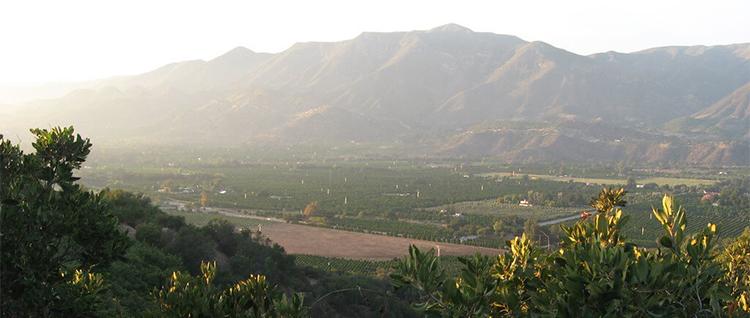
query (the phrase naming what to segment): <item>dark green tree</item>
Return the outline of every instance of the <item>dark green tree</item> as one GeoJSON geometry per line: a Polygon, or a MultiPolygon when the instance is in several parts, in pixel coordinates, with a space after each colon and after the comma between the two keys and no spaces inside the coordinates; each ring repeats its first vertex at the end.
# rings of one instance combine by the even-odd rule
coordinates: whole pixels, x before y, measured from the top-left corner
{"type": "Polygon", "coordinates": [[[36,138],[32,146],[36,152],[26,154],[16,145],[0,137],[0,243],[2,247],[0,302],[3,317],[39,317],[68,315],[83,316],[92,315],[101,308],[94,301],[82,302],[75,300],[80,297],[96,295],[103,289],[100,277],[92,273],[106,266],[125,251],[129,243],[128,238],[119,231],[117,219],[110,213],[102,195],[84,190],[76,183],[75,170],[79,169],[90,152],[91,142],[74,133],[72,126],[67,128],[37,129],[30,130],[36,138]]]}
{"type": "Polygon", "coordinates": [[[139,241],[145,242],[150,244],[154,246],[160,246],[161,243],[162,231],[160,226],[152,223],[143,223],[136,226],[136,231],[135,238],[139,241]]]}
{"type": "Polygon", "coordinates": [[[524,223],[524,232],[529,239],[534,240],[536,237],[539,228],[538,225],[538,221],[534,218],[532,217],[527,219],[524,223]]]}
{"type": "Polygon", "coordinates": [[[637,182],[635,178],[631,176],[627,178],[626,185],[626,189],[631,190],[636,189],[637,185],[637,182]]]}
{"type": "Polygon", "coordinates": [[[113,296],[117,298],[121,312],[127,317],[139,317],[144,310],[156,310],[157,306],[153,299],[152,293],[155,288],[164,284],[173,272],[184,270],[180,258],[166,253],[157,247],[139,242],[135,242],[124,255],[124,259],[113,262],[103,275],[106,283],[111,286],[113,296]]]}

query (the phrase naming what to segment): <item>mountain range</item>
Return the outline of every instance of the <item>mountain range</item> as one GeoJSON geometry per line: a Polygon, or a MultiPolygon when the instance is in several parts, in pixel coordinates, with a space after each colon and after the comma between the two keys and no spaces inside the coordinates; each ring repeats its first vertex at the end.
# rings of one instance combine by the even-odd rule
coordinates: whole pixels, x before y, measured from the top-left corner
{"type": "Polygon", "coordinates": [[[494,157],[509,161],[615,161],[720,165],[750,165],[750,43],[713,46],[680,46],[655,48],[631,53],[608,52],[582,56],[539,41],[529,42],[514,36],[474,31],[452,23],[425,31],[365,33],[347,41],[298,43],[277,54],[257,53],[240,46],[210,61],[197,60],[173,63],[143,74],[102,79],[75,85],[66,95],[0,107],[0,132],[14,137],[28,128],[70,124],[94,140],[109,143],[285,147],[302,144],[329,147],[351,143],[394,147],[405,155],[423,154],[453,157],[494,157]]]}

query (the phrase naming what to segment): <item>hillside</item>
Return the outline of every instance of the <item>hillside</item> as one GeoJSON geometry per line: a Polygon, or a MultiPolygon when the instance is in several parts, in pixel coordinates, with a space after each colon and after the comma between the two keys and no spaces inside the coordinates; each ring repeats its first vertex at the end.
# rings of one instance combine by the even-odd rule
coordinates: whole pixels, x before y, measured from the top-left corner
{"type": "Polygon", "coordinates": [[[681,118],[669,123],[667,127],[671,129],[688,133],[694,133],[707,132],[717,134],[731,138],[742,138],[746,139],[750,138],[750,82],[722,99],[705,109],[688,116],[681,118]]]}
{"type": "Polygon", "coordinates": [[[747,164],[747,94],[750,81],[750,43],[720,46],[662,47],[627,54],[612,52],[583,56],[540,42],[527,42],[515,36],[478,32],[452,24],[424,31],[381,33],[364,33],[347,41],[298,43],[278,54],[256,53],[240,47],[214,59],[173,63],[143,74],[87,82],[65,96],[0,108],[0,126],[5,134],[24,137],[26,128],[68,124],[103,143],[157,144],[268,145],[283,146],[298,143],[330,145],[353,142],[403,145],[405,153],[414,148],[428,148],[436,155],[467,156],[495,155],[511,160],[536,161],[578,160],[607,161],[624,157],[652,162],[673,161],[706,164],[747,164]],[[522,123],[541,123],[546,129],[522,129],[515,131],[476,132],[475,127],[499,121],[522,123]],[[590,137],[591,131],[620,130],[632,135],[604,139],[590,137]],[[586,149],[594,143],[610,150],[590,154],[586,149]],[[614,144],[618,138],[626,147],[614,144]]]}

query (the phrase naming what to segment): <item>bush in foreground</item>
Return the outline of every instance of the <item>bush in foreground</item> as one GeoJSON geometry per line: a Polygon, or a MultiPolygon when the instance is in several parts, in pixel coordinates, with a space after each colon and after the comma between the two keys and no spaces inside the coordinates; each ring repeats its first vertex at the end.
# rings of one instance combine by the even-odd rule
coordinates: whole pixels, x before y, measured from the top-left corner
{"type": "Polygon", "coordinates": [[[717,248],[717,228],[710,223],[701,232],[690,235],[685,233],[687,218],[684,209],[676,205],[672,197],[665,194],[660,209],[653,208],[654,217],[662,226],[664,233],[657,241],[659,245],[657,249],[643,249],[628,241],[621,231],[628,218],[619,208],[625,204],[623,190],[604,189],[592,205],[599,212],[590,220],[583,220],[570,227],[561,226],[565,234],[560,250],[546,254],[524,235],[507,242],[506,252],[495,259],[479,255],[461,260],[464,266],[459,277],[447,277],[433,251],[423,252],[412,245],[409,255],[399,263],[391,276],[395,288],[411,288],[419,292],[421,301],[415,306],[427,316],[440,317],[512,316],[587,317],[694,317],[749,316],[748,289],[750,256],[749,231],[721,252],[717,248]]]}

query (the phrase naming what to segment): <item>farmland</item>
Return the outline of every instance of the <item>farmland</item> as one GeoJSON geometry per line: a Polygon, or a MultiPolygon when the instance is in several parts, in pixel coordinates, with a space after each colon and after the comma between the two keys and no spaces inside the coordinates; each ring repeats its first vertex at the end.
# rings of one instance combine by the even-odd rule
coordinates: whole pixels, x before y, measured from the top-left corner
{"type": "MultiPolygon", "coordinates": [[[[693,198],[682,196],[677,196],[677,202],[685,209],[688,221],[687,224],[687,233],[694,233],[702,229],[709,223],[713,223],[717,225],[718,230],[720,237],[727,238],[737,236],[742,232],[744,228],[750,226],[750,210],[707,205],[693,198]]],[[[663,232],[663,230],[657,221],[652,217],[651,206],[659,206],[659,201],[651,202],[635,202],[622,210],[631,217],[625,228],[625,234],[639,244],[645,246],[656,246],[656,240],[663,232]]]]}
{"type": "MultiPolygon", "coordinates": [[[[709,223],[716,224],[721,238],[730,238],[739,235],[746,227],[750,226],[750,209],[746,207],[731,207],[715,206],[701,201],[693,196],[682,194],[675,197],[678,205],[685,209],[687,217],[687,233],[694,233],[701,230],[709,223]]],[[[663,229],[652,214],[652,207],[660,207],[660,193],[650,195],[638,194],[632,195],[626,207],[622,208],[628,219],[624,227],[624,234],[640,246],[649,247],[655,247],[657,239],[663,235],[663,229]]],[[[575,221],[569,221],[566,225],[571,225],[575,221]]]]}
{"type": "Polygon", "coordinates": [[[353,259],[382,260],[389,260],[406,255],[409,245],[413,244],[424,249],[435,248],[440,245],[441,255],[469,255],[478,252],[489,255],[498,255],[499,249],[482,248],[464,245],[441,243],[372,234],[358,233],[292,224],[277,223],[263,227],[263,234],[283,247],[289,254],[308,254],[329,257],[335,257],[353,259]]]}
{"type": "MultiPolygon", "coordinates": [[[[534,223],[574,215],[587,208],[589,200],[605,185],[625,184],[625,179],[605,167],[515,167],[490,163],[434,162],[414,160],[390,160],[352,161],[348,160],[282,161],[217,160],[204,157],[199,161],[148,162],[117,167],[96,165],[84,170],[84,178],[92,188],[115,187],[145,193],[158,202],[180,202],[183,211],[172,211],[194,224],[206,224],[212,217],[221,217],[239,226],[256,228],[261,223],[265,234],[297,254],[307,254],[331,257],[360,258],[370,255],[377,260],[402,255],[409,241],[429,242],[425,245],[456,244],[492,248],[500,247],[505,240],[530,229],[534,223]],[[384,247],[371,246],[360,254],[352,247],[337,245],[325,251],[309,252],[316,247],[289,240],[293,236],[289,226],[299,233],[349,233],[357,237],[368,237],[384,247]],[[316,202],[314,211],[304,216],[302,212],[310,202],[316,202]],[[222,216],[193,212],[220,211],[232,212],[222,216]],[[270,224],[266,218],[292,223],[288,224],[270,224]],[[529,174],[498,172],[504,170],[534,172],[529,174]],[[563,176],[571,171],[587,177],[563,176]],[[527,200],[530,206],[518,206],[521,200],[527,200]]],[[[704,191],[719,191],[716,182],[721,179],[716,171],[692,170],[683,175],[673,170],[644,170],[643,174],[634,174],[637,184],[648,184],[644,189],[629,189],[627,213],[632,216],[625,233],[644,246],[653,246],[659,230],[649,218],[651,205],[657,204],[664,192],[674,193],[689,209],[689,229],[695,229],[710,221],[718,224],[724,235],[736,235],[747,223],[747,209],[714,206],[698,202],[704,191]]],[[[560,232],[557,225],[539,227],[540,231],[554,239],[560,232]]],[[[326,245],[326,241],[316,241],[310,236],[308,241],[326,245]]],[[[346,237],[358,243],[362,240],[346,237]]]]}
{"type": "Polygon", "coordinates": [[[522,216],[526,218],[534,218],[538,220],[544,220],[556,218],[575,214],[581,210],[586,208],[585,206],[577,207],[543,207],[536,206],[522,207],[517,204],[499,203],[495,200],[482,200],[480,201],[469,201],[450,204],[429,208],[426,210],[433,211],[447,210],[456,211],[460,211],[466,214],[473,214],[491,216],[522,216]]]}

